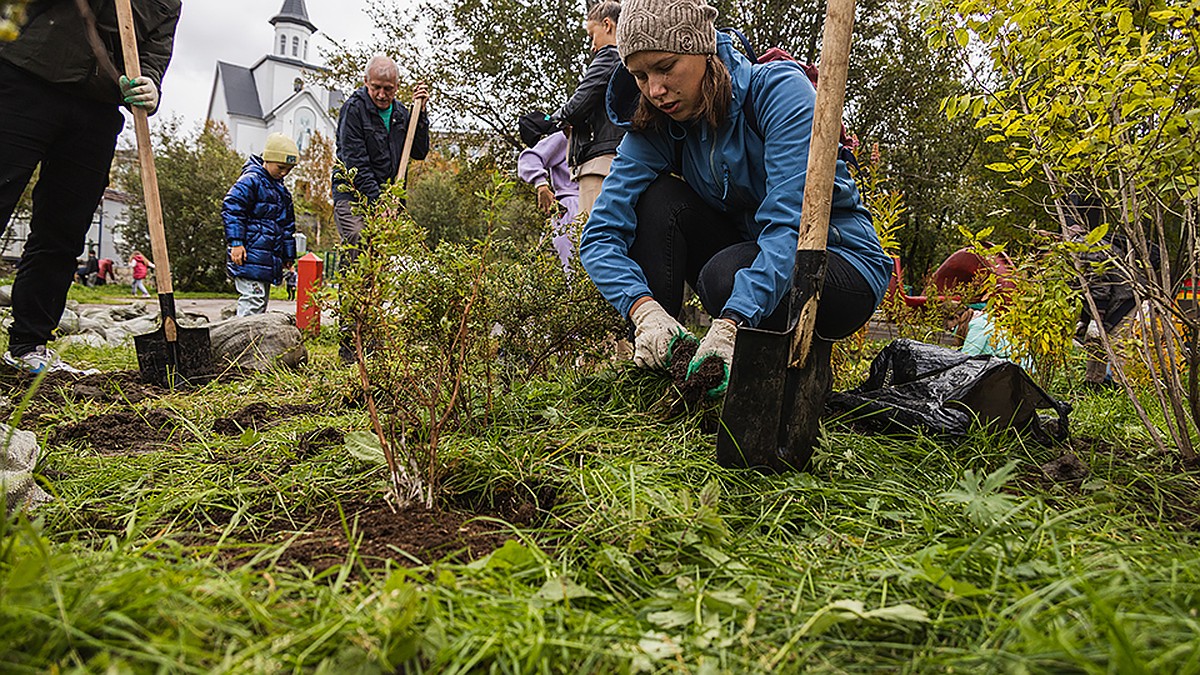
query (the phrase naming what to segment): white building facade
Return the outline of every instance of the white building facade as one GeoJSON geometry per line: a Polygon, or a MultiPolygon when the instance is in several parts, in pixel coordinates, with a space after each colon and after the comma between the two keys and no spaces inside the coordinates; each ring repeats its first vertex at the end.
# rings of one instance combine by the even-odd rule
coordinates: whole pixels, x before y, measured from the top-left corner
{"type": "Polygon", "coordinates": [[[295,139],[303,152],[313,134],[318,132],[331,141],[336,134],[336,115],[344,99],[343,93],[315,85],[312,75],[325,69],[309,60],[316,47],[310,45],[318,28],[309,20],[304,0],[285,0],[280,12],[270,20],[275,30],[270,52],[250,68],[218,61],[207,115],[208,119],[222,123],[227,127],[233,147],[244,155],[261,153],[269,133],[281,133],[295,139]]]}

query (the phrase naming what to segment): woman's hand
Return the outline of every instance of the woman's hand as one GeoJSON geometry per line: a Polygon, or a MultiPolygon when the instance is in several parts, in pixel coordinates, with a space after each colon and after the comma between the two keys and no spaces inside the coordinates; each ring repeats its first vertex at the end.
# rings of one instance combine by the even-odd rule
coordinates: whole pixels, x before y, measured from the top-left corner
{"type": "Polygon", "coordinates": [[[667,368],[671,345],[681,337],[688,339],[695,339],[678,321],[663,309],[661,305],[649,297],[645,297],[636,302],[629,316],[635,327],[635,345],[634,364],[642,368],[660,369],[667,368]]]}

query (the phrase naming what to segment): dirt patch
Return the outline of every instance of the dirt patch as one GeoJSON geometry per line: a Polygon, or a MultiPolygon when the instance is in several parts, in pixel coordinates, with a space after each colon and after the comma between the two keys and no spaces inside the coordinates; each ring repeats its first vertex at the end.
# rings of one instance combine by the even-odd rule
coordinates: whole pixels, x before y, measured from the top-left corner
{"type": "Polygon", "coordinates": [[[1041,466],[1041,469],[1049,480],[1059,483],[1081,483],[1090,473],[1090,468],[1072,452],[1067,452],[1061,456],[1041,466]]]}
{"type": "MultiPolygon", "coordinates": [[[[490,520],[479,520],[477,514],[416,508],[394,513],[384,503],[361,507],[355,512],[347,508],[347,523],[357,523],[353,536],[361,538],[356,547],[357,554],[368,567],[378,567],[388,559],[407,566],[424,564],[443,559],[459,562],[468,562],[484,556],[502,545],[511,536],[511,531],[490,520]]],[[[345,563],[352,546],[345,531],[340,525],[317,530],[296,540],[280,557],[280,562],[322,570],[345,563]]],[[[285,538],[291,534],[280,532],[276,537],[285,538]]]]}
{"type": "MultiPolygon", "coordinates": [[[[123,370],[83,376],[62,372],[47,373],[34,398],[58,398],[64,395],[72,399],[105,402],[126,402],[132,404],[148,399],[161,397],[167,391],[159,387],[141,383],[138,370],[123,370]]],[[[0,376],[0,387],[14,396],[23,395],[34,381],[35,377],[9,369],[2,369],[0,376]]]]}
{"type": "Polygon", "coordinates": [[[256,402],[248,405],[230,417],[221,417],[214,420],[212,428],[214,432],[224,435],[239,435],[249,429],[265,429],[285,419],[305,415],[321,414],[321,407],[314,404],[298,404],[276,405],[260,402],[256,402]]]}
{"type": "Polygon", "coordinates": [[[330,427],[326,427],[299,435],[296,453],[298,459],[308,459],[318,454],[326,448],[344,445],[345,434],[341,430],[330,427]]]}
{"type": "Polygon", "coordinates": [[[50,444],[63,444],[86,445],[103,454],[131,454],[159,450],[165,447],[177,447],[184,443],[194,440],[193,436],[182,427],[178,418],[174,413],[159,408],[143,411],[130,411],[97,415],[72,424],[61,426],[51,435],[50,444]]]}
{"type": "MultiPolygon", "coordinates": [[[[556,500],[557,489],[544,484],[527,490],[502,489],[492,492],[486,503],[480,503],[478,494],[462,494],[451,497],[446,507],[430,510],[417,506],[396,513],[378,497],[358,498],[341,504],[347,523],[351,524],[352,536],[348,537],[335,508],[331,507],[315,515],[312,527],[296,537],[294,521],[280,521],[262,537],[263,542],[282,543],[297,537],[279,557],[280,564],[298,565],[321,571],[345,563],[352,549],[367,567],[376,568],[390,560],[406,566],[425,564],[440,560],[464,563],[486,556],[514,536],[508,523],[524,528],[537,527],[556,500]]],[[[226,560],[232,564],[243,564],[253,552],[237,551],[226,560]]]]}

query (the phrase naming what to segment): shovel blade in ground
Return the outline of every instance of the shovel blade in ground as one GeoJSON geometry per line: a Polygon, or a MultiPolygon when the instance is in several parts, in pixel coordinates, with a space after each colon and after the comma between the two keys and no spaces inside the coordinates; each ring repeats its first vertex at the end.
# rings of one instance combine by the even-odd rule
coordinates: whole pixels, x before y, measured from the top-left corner
{"type": "Polygon", "coordinates": [[[151,333],[135,336],[134,341],[137,354],[140,378],[143,383],[153,384],[166,388],[197,386],[212,380],[214,376],[214,365],[208,327],[183,328],[175,325],[176,340],[169,340],[164,325],[151,333]]]}
{"type": "Polygon", "coordinates": [[[788,367],[794,331],[778,332],[741,327],[738,334],[717,440],[717,460],[725,468],[752,468],[768,472],[798,471],[805,470],[819,441],[820,419],[832,379],[830,360],[832,343],[814,339],[807,363],[802,367],[788,367]]]}

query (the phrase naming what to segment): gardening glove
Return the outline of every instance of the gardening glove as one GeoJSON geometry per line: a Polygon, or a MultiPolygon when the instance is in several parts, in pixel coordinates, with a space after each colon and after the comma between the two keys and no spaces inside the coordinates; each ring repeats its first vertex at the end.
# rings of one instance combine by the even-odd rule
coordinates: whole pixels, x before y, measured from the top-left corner
{"type": "MultiPolygon", "coordinates": [[[[715,385],[707,389],[706,393],[709,398],[718,398],[724,394],[728,386],[730,367],[732,362],[737,331],[736,323],[727,319],[716,319],[701,342],[688,366],[687,375],[688,381],[697,376],[710,377],[715,385]],[[716,371],[702,372],[701,368],[707,362],[716,362],[720,368],[720,376],[718,380],[716,371]]],[[[715,366],[705,366],[705,370],[715,366]]]]}
{"type": "Polygon", "coordinates": [[[122,75],[120,79],[120,84],[125,103],[145,109],[148,115],[156,110],[159,103],[159,93],[152,80],[144,76],[132,79],[122,75]]]}
{"type": "Polygon", "coordinates": [[[668,365],[672,349],[679,340],[696,340],[678,321],[664,310],[660,304],[651,299],[641,304],[629,314],[635,326],[635,345],[634,364],[643,368],[662,369],[668,365]]]}

